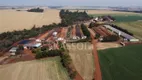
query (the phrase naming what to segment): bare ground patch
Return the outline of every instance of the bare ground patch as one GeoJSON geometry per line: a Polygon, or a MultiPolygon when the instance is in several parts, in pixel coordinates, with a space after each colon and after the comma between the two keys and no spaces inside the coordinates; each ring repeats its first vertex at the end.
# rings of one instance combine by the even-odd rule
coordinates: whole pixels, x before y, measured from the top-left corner
{"type": "Polygon", "coordinates": [[[121,47],[121,45],[117,43],[113,42],[98,42],[96,46],[97,46],[97,50],[101,50],[110,48],[114,48],[121,47]]]}

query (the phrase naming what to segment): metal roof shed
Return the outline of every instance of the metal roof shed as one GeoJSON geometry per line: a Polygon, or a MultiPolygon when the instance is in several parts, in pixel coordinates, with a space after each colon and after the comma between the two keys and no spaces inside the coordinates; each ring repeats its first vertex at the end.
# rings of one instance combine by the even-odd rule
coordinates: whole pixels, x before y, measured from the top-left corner
{"type": "Polygon", "coordinates": [[[41,46],[43,44],[39,43],[37,43],[32,46],[37,48],[41,46]]]}
{"type": "Polygon", "coordinates": [[[37,48],[41,46],[43,44],[39,43],[32,43],[28,44],[25,44],[24,47],[30,47],[37,48]]]}
{"type": "Polygon", "coordinates": [[[17,47],[13,47],[8,51],[11,52],[16,52],[18,48],[17,47]]]}

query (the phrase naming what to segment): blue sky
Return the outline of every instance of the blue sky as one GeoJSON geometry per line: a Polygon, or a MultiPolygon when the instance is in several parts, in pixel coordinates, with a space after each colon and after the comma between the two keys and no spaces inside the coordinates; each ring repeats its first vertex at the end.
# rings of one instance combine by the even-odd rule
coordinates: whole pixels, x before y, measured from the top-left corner
{"type": "Polygon", "coordinates": [[[53,5],[54,6],[141,6],[142,4],[142,0],[0,0],[0,5],[45,5],[49,6],[53,5]]]}

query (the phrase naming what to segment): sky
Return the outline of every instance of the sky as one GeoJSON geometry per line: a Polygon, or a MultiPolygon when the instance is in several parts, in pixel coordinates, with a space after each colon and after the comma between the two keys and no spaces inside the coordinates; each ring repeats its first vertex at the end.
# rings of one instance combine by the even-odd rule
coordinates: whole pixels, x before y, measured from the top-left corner
{"type": "Polygon", "coordinates": [[[0,5],[13,6],[21,6],[26,5],[30,6],[34,5],[43,6],[141,6],[142,4],[142,0],[0,0],[0,5]]]}

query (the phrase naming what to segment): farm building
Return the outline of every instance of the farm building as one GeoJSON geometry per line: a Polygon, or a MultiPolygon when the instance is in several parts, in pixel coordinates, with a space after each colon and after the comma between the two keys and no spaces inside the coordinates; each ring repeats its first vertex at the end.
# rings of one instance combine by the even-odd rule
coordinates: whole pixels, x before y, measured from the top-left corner
{"type": "Polygon", "coordinates": [[[37,40],[35,41],[40,43],[42,41],[39,39],[35,39],[37,40]]]}
{"type": "Polygon", "coordinates": [[[124,32],[112,27],[113,26],[108,25],[104,25],[104,27],[105,27],[110,30],[111,30],[116,33],[120,36],[122,36],[124,39],[125,40],[133,42],[136,42],[140,40],[138,39],[137,39],[130,35],[124,32]]]}
{"type": "Polygon", "coordinates": [[[36,43],[32,43],[26,44],[25,43],[24,48],[37,48],[41,46],[43,44],[39,43],[38,43],[34,42],[36,43]]]}
{"type": "Polygon", "coordinates": [[[109,16],[100,16],[93,19],[94,22],[101,21],[107,21],[111,22],[115,20],[113,17],[108,15],[109,16]]]}
{"type": "Polygon", "coordinates": [[[18,43],[19,44],[23,45],[28,43],[32,41],[30,40],[23,40],[18,43]]]}
{"type": "Polygon", "coordinates": [[[63,41],[64,39],[65,38],[61,38],[61,37],[56,40],[58,41],[63,41]]]}
{"type": "Polygon", "coordinates": [[[18,48],[17,47],[13,47],[8,51],[12,54],[10,55],[15,55],[16,52],[18,48]]]}
{"type": "Polygon", "coordinates": [[[18,43],[19,45],[23,45],[24,49],[31,48],[37,48],[41,46],[42,44],[41,45],[41,40],[39,39],[35,39],[37,40],[23,40],[18,43]]]}
{"type": "Polygon", "coordinates": [[[86,36],[82,36],[81,40],[82,39],[86,39],[88,37],[86,36]]]}
{"type": "Polygon", "coordinates": [[[52,36],[53,34],[53,36],[57,36],[58,33],[57,32],[53,32],[52,36]]]}

